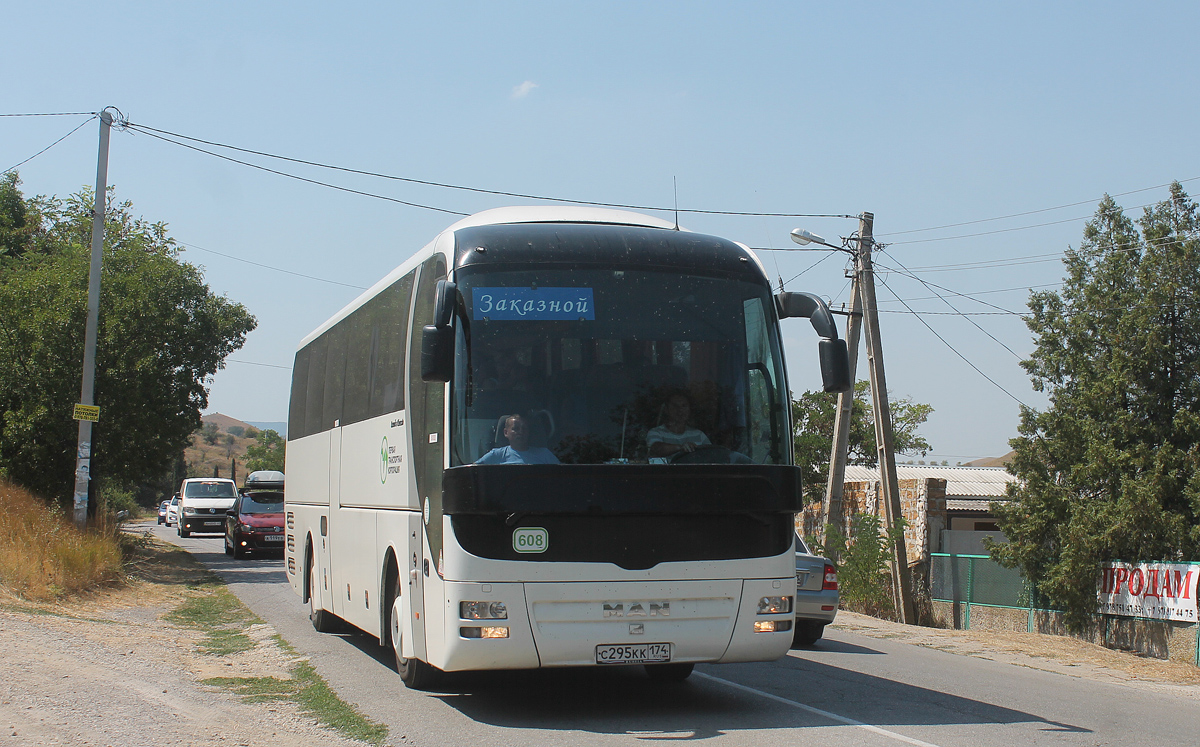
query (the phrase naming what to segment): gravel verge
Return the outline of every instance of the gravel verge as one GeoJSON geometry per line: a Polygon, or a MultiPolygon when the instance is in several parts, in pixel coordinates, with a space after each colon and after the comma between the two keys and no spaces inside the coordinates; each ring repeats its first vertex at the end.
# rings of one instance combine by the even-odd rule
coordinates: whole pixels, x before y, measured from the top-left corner
{"type": "Polygon", "coordinates": [[[218,656],[199,652],[203,632],[172,624],[163,618],[195,591],[180,583],[178,575],[168,584],[133,578],[127,586],[58,605],[31,604],[10,596],[0,596],[0,745],[69,745],[138,747],[219,745],[363,747],[363,742],[348,740],[304,713],[292,700],[247,702],[229,690],[203,684],[204,680],[220,677],[287,677],[301,658],[281,646],[272,626],[252,623],[244,631],[254,644],[249,650],[218,656]]]}

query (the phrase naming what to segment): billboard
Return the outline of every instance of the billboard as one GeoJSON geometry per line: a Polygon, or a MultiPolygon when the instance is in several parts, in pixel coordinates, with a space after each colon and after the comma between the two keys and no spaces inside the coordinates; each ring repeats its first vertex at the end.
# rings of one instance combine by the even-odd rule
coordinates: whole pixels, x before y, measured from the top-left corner
{"type": "Polygon", "coordinates": [[[1103,614],[1197,623],[1197,584],[1200,579],[1200,563],[1132,563],[1112,562],[1103,565],[1098,592],[1099,611],[1103,614]]]}

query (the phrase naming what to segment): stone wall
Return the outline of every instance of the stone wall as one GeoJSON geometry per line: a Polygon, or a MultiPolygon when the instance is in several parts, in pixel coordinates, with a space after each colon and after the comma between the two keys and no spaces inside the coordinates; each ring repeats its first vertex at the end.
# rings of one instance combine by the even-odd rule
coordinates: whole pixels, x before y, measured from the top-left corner
{"type": "MultiPolygon", "coordinates": [[[[930,552],[940,552],[941,531],[947,528],[946,497],[946,480],[927,478],[898,481],[902,513],[907,523],[905,530],[906,550],[910,566],[928,562],[930,552]]],[[[884,518],[880,482],[848,482],[843,485],[843,526],[848,525],[851,517],[860,513],[869,513],[884,518]]],[[[819,537],[822,507],[820,503],[809,504],[796,522],[805,537],[819,537]]]]}
{"type": "Polygon", "coordinates": [[[1069,636],[1112,649],[1132,651],[1145,656],[1197,665],[1197,624],[1191,623],[1139,619],[1104,615],[1097,617],[1095,623],[1080,634],[1072,634],[1067,631],[1058,612],[973,605],[962,603],[934,601],[933,606],[934,624],[939,627],[978,630],[992,630],[1010,632],[1035,632],[1052,635],[1069,636]]]}

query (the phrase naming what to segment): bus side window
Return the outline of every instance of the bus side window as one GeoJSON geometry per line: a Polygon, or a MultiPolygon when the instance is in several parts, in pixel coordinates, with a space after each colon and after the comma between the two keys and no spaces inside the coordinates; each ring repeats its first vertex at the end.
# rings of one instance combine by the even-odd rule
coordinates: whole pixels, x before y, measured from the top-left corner
{"type": "Polygon", "coordinates": [[[305,415],[307,399],[307,382],[310,354],[310,349],[306,347],[297,352],[294,363],[288,422],[288,439],[295,439],[305,436],[305,415]]]}
{"type": "Polygon", "coordinates": [[[372,358],[370,375],[371,389],[368,418],[404,409],[405,405],[404,386],[405,348],[407,338],[409,307],[415,271],[409,273],[395,283],[369,305],[372,330],[372,345],[378,352],[372,358]]]}
{"type": "Polygon", "coordinates": [[[323,431],[321,420],[324,403],[324,389],[327,361],[328,339],[325,334],[310,343],[310,354],[305,411],[305,427],[302,435],[307,436],[323,431]]]}
{"type": "Polygon", "coordinates": [[[331,429],[341,422],[343,405],[343,389],[346,365],[346,326],[337,325],[324,334],[329,338],[322,413],[321,430],[331,429]]]}

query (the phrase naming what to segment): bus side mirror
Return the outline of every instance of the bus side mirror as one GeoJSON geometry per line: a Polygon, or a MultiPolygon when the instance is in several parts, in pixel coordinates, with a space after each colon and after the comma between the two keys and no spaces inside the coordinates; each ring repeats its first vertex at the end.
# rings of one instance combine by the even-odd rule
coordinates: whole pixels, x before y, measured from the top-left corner
{"type": "Polygon", "coordinates": [[[421,353],[421,379],[426,382],[448,382],[452,377],[454,362],[454,327],[448,324],[443,326],[425,325],[422,330],[421,353]]]}
{"type": "Polygon", "coordinates": [[[851,384],[850,380],[848,354],[846,341],[841,339],[822,339],[819,343],[819,355],[821,372],[824,391],[829,393],[849,391],[851,384]]]}
{"type": "Polygon", "coordinates": [[[424,326],[422,330],[421,359],[421,376],[423,381],[430,382],[436,381],[443,382],[449,381],[452,377],[454,361],[454,329],[452,323],[454,305],[457,299],[456,283],[445,279],[437,280],[433,324],[424,326]]]}
{"type": "Polygon", "coordinates": [[[775,296],[777,312],[780,319],[796,317],[807,317],[821,339],[819,343],[819,357],[824,391],[829,393],[850,391],[852,384],[849,373],[849,362],[846,341],[839,339],[832,314],[823,300],[813,294],[794,292],[781,292],[775,296]]]}

